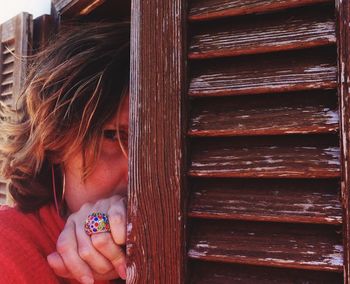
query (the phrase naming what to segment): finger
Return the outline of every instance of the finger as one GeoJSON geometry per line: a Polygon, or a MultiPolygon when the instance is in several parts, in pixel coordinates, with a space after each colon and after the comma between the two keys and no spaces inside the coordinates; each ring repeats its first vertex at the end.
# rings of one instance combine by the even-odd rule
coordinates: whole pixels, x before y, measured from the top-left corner
{"type": "Polygon", "coordinates": [[[123,199],[121,199],[117,201],[114,201],[110,208],[108,212],[109,219],[111,231],[112,236],[115,243],[119,245],[124,245],[126,241],[126,207],[123,199]]]}
{"type": "MultiPolygon", "coordinates": [[[[66,278],[72,278],[71,274],[68,271],[60,255],[56,252],[53,253],[47,256],[47,260],[51,268],[54,270],[55,274],[61,277],[66,278]]],[[[113,267],[113,269],[112,270],[104,274],[93,273],[93,278],[96,280],[110,280],[118,278],[119,276],[113,267]]]]}
{"type": "Polygon", "coordinates": [[[95,281],[96,280],[111,280],[119,278],[119,275],[114,269],[105,274],[99,274],[93,273],[95,281]]]}
{"type": "Polygon", "coordinates": [[[70,278],[70,274],[63,261],[63,260],[60,255],[56,252],[53,253],[47,256],[47,259],[48,263],[50,266],[54,271],[56,275],[66,278],[70,278]]]}
{"type": "Polygon", "coordinates": [[[73,278],[85,284],[91,284],[94,282],[92,272],[90,268],[80,257],[77,252],[77,240],[75,234],[75,226],[73,222],[68,218],[66,225],[64,229],[60,235],[57,242],[57,251],[60,255],[66,267],[70,273],[73,278]]]}
{"type": "Polygon", "coordinates": [[[126,261],[125,254],[123,250],[119,245],[115,244],[110,233],[100,233],[98,234],[94,234],[91,236],[91,240],[95,248],[103,255],[108,258],[108,259],[120,276],[121,278],[126,279],[126,261]]]}
{"type": "Polygon", "coordinates": [[[88,236],[82,226],[76,226],[76,234],[78,245],[78,251],[79,255],[90,267],[93,271],[99,274],[104,274],[114,269],[114,268],[110,261],[102,254],[95,248],[91,240],[90,236],[88,236]]]}

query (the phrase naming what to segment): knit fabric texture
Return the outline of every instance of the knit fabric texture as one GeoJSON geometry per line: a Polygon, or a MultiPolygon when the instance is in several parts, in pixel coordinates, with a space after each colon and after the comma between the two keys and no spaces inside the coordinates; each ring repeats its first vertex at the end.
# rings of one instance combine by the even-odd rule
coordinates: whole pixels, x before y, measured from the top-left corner
{"type": "MultiPolygon", "coordinates": [[[[57,239],[64,226],[65,222],[57,213],[54,205],[46,205],[37,212],[24,214],[15,208],[4,206],[0,206],[0,284],[9,284],[13,283],[20,284],[54,284],[58,283],[75,284],[80,283],[74,280],[58,278],[48,264],[46,258],[49,254],[55,251],[57,239]]],[[[110,283],[107,281],[100,281],[97,283],[110,283]]]]}

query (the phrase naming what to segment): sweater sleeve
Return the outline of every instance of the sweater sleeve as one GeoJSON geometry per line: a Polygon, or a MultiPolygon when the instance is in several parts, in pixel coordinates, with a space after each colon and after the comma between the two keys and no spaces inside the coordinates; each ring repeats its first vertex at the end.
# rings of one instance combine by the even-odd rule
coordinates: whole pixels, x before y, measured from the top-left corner
{"type": "Polygon", "coordinates": [[[60,283],[58,279],[49,266],[46,260],[46,252],[47,244],[42,244],[43,240],[45,243],[45,234],[32,216],[21,213],[14,209],[9,207],[0,209],[0,283],[24,283],[22,284],[31,283],[60,283]]]}

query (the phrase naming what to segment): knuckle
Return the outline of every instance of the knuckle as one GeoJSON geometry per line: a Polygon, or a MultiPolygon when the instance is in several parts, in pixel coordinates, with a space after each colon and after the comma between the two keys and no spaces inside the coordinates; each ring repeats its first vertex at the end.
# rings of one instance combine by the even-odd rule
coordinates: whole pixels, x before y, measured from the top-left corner
{"type": "Polygon", "coordinates": [[[111,216],[110,217],[110,222],[111,222],[116,225],[123,224],[125,222],[125,218],[124,214],[120,213],[121,212],[117,212],[115,213],[111,216]]]}
{"type": "Polygon", "coordinates": [[[91,254],[91,250],[87,247],[83,246],[82,248],[81,246],[78,250],[78,253],[80,257],[84,260],[86,260],[90,258],[91,254]]]}
{"type": "Polygon", "coordinates": [[[100,274],[105,274],[109,272],[110,271],[110,267],[104,266],[99,266],[101,267],[97,267],[96,266],[95,271],[100,274]]]}
{"type": "Polygon", "coordinates": [[[102,248],[111,241],[110,240],[109,234],[104,234],[100,233],[102,234],[96,234],[91,236],[91,240],[95,248],[96,247],[98,249],[102,248]]]}
{"type": "MultiPolygon", "coordinates": [[[[88,202],[86,203],[85,203],[81,206],[80,210],[89,210],[92,206],[92,204],[88,202]]],[[[74,214],[75,213],[71,214],[74,215],[74,214]]]]}
{"type": "Polygon", "coordinates": [[[122,251],[120,250],[114,257],[111,261],[114,266],[118,265],[120,262],[124,261],[125,257],[122,251]]]}
{"type": "Polygon", "coordinates": [[[113,195],[111,198],[111,202],[114,203],[119,201],[121,197],[118,195],[113,195]]]}
{"type": "Polygon", "coordinates": [[[125,243],[126,238],[124,233],[121,233],[117,235],[115,239],[115,243],[118,245],[124,245],[125,243]]]}
{"type": "Polygon", "coordinates": [[[101,207],[104,203],[105,200],[103,199],[101,199],[99,200],[95,203],[96,208],[97,207],[101,207]]]}
{"type": "Polygon", "coordinates": [[[60,237],[57,241],[56,246],[57,252],[62,255],[63,254],[67,253],[70,249],[70,245],[68,240],[66,238],[62,237],[60,237]]]}

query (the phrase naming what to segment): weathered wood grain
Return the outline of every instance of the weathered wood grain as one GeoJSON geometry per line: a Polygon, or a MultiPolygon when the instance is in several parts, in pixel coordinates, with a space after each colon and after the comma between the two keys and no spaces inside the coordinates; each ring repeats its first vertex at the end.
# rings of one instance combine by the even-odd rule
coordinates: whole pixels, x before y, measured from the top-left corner
{"type": "Polygon", "coordinates": [[[331,3],[334,1],[328,0],[189,0],[189,20],[206,20],[225,17],[257,13],[265,13],[278,10],[315,4],[320,3],[331,3]]]}
{"type": "Polygon", "coordinates": [[[14,69],[14,65],[13,62],[11,62],[7,64],[4,64],[2,71],[3,76],[4,75],[7,75],[13,73],[14,69]]]}
{"type": "Polygon", "coordinates": [[[327,139],[335,140],[337,136],[331,137],[332,136],[293,135],[293,137],[284,136],[274,137],[248,137],[197,139],[193,139],[191,144],[192,154],[188,172],[190,176],[215,177],[268,177],[319,178],[340,177],[340,157],[339,146],[333,141],[327,141],[327,139]]]}
{"type": "Polygon", "coordinates": [[[191,284],[231,284],[233,283],[246,284],[297,284],[305,283],[310,284],[339,284],[343,283],[343,278],[341,273],[328,272],[322,271],[315,271],[296,269],[289,269],[266,267],[260,267],[256,266],[208,262],[198,261],[192,261],[191,266],[191,274],[189,282],[191,284]]]}
{"type": "Polygon", "coordinates": [[[199,98],[191,101],[191,108],[188,135],[193,136],[223,136],[256,135],[271,135],[305,133],[323,133],[334,132],[339,129],[339,119],[337,101],[335,91],[311,91],[313,92],[291,93],[258,95],[254,96],[241,96],[206,98],[199,98]]]}
{"type": "Polygon", "coordinates": [[[56,10],[62,15],[65,17],[71,17],[75,16],[86,15],[88,14],[99,6],[103,4],[106,0],[86,0],[82,1],[78,0],[52,0],[56,10]]]}
{"type": "Polygon", "coordinates": [[[13,84],[13,75],[11,74],[7,74],[9,75],[3,76],[1,84],[3,87],[10,84],[13,84]]]}
{"type": "Polygon", "coordinates": [[[219,262],[241,263],[245,264],[270,266],[274,267],[297,268],[316,270],[333,271],[343,271],[343,251],[341,229],[330,228],[325,225],[295,224],[287,224],[244,222],[221,221],[215,220],[197,220],[191,224],[188,257],[198,259],[219,262]]]}
{"type": "Polygon", "coordinates": [[[343,233],[344,255],[344,284],[350,284],[350,227],[349,222],[350,216],[349,197],[350,175],[350,166],[349,161],[350,157],[349,153],[350,137],[350,123],[349,125],[350,111],[349,103],[350,95],[350,83],[349,81],[350,69],[349,50],[350,46],[349,42],[350,32],[350,6],[349,1],[335,0],[336,8],[337,28],[338,58],[338,86],[340,117],[340,137],[341,159],[341,186],[343,217],[343,233]]]}
{"type": "Polygon", "coordinates": [[[9,53],[4,55],[3,65],[5,65],[9,64],[14,63],[15,59],[14,54],[9,53]]]}
{"type": "Polygon", "coordinates": [[[340,198],[339,182],[336,180],[317,180],[307,179],[303,180],[279,179],[208,179],[195,179],[192,183],[192,187],[188,212],[189,217],[216,219],[249,220],[247,221],[264,221],[302,223],[339,224],[342,222],[342,214],[340,198]]]}
{"type": "Polygon", "coordinates": [[[15,50],[14,43],[14,39],[12,38],[13,39],[3,44],[3,55],[5,55],[5,56],[10,53],[12,53],[13,54],[15,50]]]}
{"type": "Polygon", "coordinates": [[[237,19],[227,19],[223,21],[217,21],[214,25],[212,22],[206,23],[193,24],[191,30],[189,53],[189,59],[208,58],[270,52],[276,51],[307,48],[312,47],[332,44],[336,44],[335,23],[333,10],[326,6],[325,9],[317,9],[313,7],[308,9],[303,8],[296,11],[294,10],[282,13],[257,16],[241,17],[237,19]]]}
{"type": "MultiPolygon", "coordinates": [[[[15,108],[15,103],[19,96],[20,90],[24,82],[24,78],[26,73],[28,55],[31,55],[33,28],[32,15],[23,12],[5,22],[0,25],[0,101],[10,107],[15,108]]],[[[6,199],[7,190],[4,182],[0,180],[0,203],[4,203],[6,199]]]]}
{"type": "Polygon", "coordinates": [[[185,120],[184,113],[185,107],[186,67],[186,36],[184,28],[186,16],[185,0],[133,0],[131,12],[131,67],[129,167],[127,252],[128,260],[128,283],[159,283],[176,284],[185,282],[185,237],[184,208],[185,204],[184,167],[186,162],[184,134],[185,120]]]}
{"type": "Polygon", "coordinates": [[[297,52],[283,52],[276,54],[264,54],[247,56],[243,56],[236,58],[227,58],[196,61],[192,61],[190,82],[189,83],[189,96],[217,96],[249,94],[253,94],[320,89],[329,89],[336,88],[337,82],[336,49],[332,48],[319,48],[317,49],[310,49],[297,52]]]}
{"type": "Polygon", "coordinates": [[[1,97],[7,97],[6,100],[9,99],[9,98],[12,94],[12,90],[8,91],[2,91],[1,93],[1,97]]]}
{"type": "MultiPolygon", "coordinates": [[[[4,46],[2,38],[3,34],[2,28],[3,30],[3,25],[0,25],[0,82],[2,81],[3,65],[2,61],[3,63],[4,51],[4,46]]],[[[2,91],[1,83],[0,85],[0,94],[1,94],[3,90],[2,91]]]]}
{"type": "Polygon", "coordinates": [[[52,15],[42,15],[34,19],[33,28],[34,28],[33,39],[33,49],[35,53],[38,50],[42,49],[48,44],[50,40],[53,36],[58,30],[58,20],[52,15]]]}

